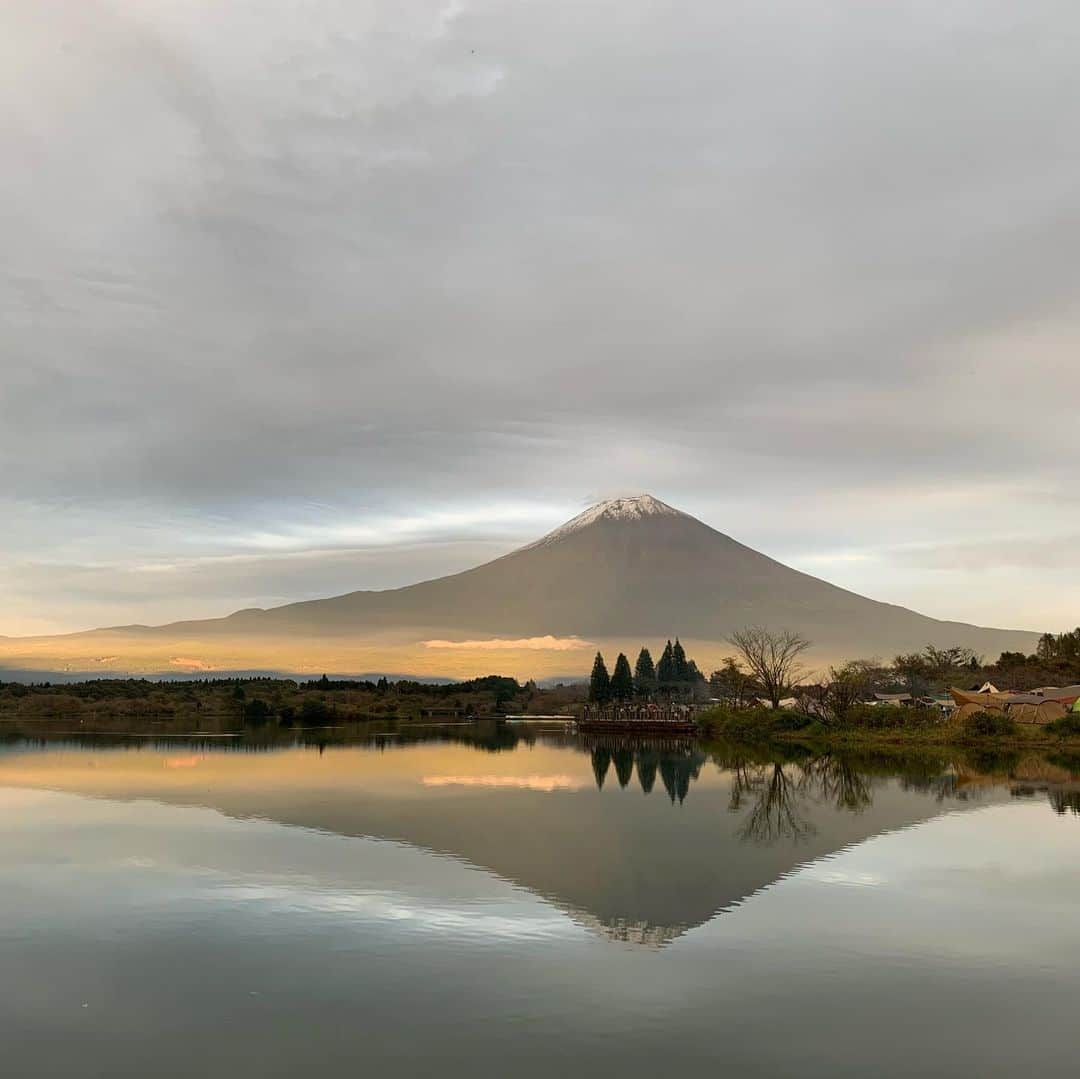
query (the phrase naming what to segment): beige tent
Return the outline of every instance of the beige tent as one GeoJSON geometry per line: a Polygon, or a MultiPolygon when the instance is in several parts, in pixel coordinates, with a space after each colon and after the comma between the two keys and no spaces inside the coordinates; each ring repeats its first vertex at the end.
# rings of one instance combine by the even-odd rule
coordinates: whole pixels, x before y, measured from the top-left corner
{"type": "Polygon", "coordinates": [[[950,688],[950,693],[958,707],[962,709],[966,705],[977,705],[979,710],[994,710],[1003,711],[1016,695],[999,693],[985,693],[961,690],[956,688],[950,688]]]}
{"type": "Polygon", "coordinates": [[[988,710],[981,705],[974,703],[967,703],[960,706],[953,714],[952,718],[954,722],[962,722],[971,716],[988,710]]]}
{"type": "Polygon", "coordinates": [[[1058,701],[1049,700],[1038,706],[1034,722],[1043,725],[1062,719],[1066,715],[1067,711],[1066,707],[1058,701]]]}
{"type": "Polygon", "coordinates": [[[959,722],[980,711],[1003,712],[1019,724],[1045,725],[1064,717],[1075,699],[1071,691],[1079,687],[1068,687],[1064,690],[1051,689],[1040,693],[982,693],[953,689],[949,691],[959,707],[953,718],[959,722]]]}

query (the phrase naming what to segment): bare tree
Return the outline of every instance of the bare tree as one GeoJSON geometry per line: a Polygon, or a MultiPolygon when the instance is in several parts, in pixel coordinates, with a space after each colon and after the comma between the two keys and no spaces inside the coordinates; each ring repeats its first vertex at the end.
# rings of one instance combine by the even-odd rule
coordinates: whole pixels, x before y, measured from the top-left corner
{"type": "Polygon", "coordinates": [[[789,694],[792,688],[807,674],[807,670],[799,661],[812,642],[789,630],[773,632],[764,627],[754,626],[733,632],[729,639],[738,651],[744,663],[770,701],[773,708],[779,708],[781,698],[789,694]]]}

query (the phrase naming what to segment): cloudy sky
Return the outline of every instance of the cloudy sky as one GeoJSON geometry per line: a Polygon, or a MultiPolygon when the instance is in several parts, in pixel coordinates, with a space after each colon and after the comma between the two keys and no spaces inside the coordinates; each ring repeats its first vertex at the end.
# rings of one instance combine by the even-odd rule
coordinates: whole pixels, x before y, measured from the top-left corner
{"type": "Polygon", "coordinates": [[[0,310],[0,635],[202,615],[414,580],[465,567],[545,531],[598,497],[647,490],[783,561],[869,594],[942,615],[1013,627],[1062,629],[1080,620],[1080,118],[1080,13],[1069,0],[915,0],[894,6],[855,0],[546,0],[0,0],[0,223],[4,240],[0,310]]]}

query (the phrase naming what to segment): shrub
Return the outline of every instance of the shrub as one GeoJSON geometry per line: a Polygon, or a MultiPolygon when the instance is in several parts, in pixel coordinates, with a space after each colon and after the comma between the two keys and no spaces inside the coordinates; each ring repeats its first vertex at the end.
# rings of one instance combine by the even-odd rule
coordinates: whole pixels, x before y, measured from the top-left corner
{"type": "Polygon", "coordinates": [[[907,729],[920,729],[939,724],[941,720],[939,714],[933,709],[887,705],[874,705],[860,704],[850,708],[835,722],[835,726],[840,729],[866,730],[873,731],[907,729]]]}
{"type": "Polygon", "coordinates": [[[817,718],[799,711],[784,709],[774,710],[770,709],[766,712],[771,716],[771,725],[774,730],[781,732],[786,732],[803,730],[816,722],[817,718]]]}
{"type": "Polygon", "coordinates": [[[327,724],[333,717],[333,711],[324,701],[314,698],[306,698],[303,703],[301,710],[301,725],[306,726],[318,726],[327,724]]]}
{"type": "Polygon", "coordinates": [[[720,735],[737,740],[753,741],[767,738],[775,734],[802,730],[814,723],[814,718],[796,711],[763,707],[734,710],[720,706],[706,711],[696,717],[698,723],[709,734],[720,735]]]}
{"type": "Polygon", "coordinates": [[[1080,713],[1070,712],[1062,718],[1047,725],[1047,731],[1062,737],[1080,735],[1080,713]]]}
{"type": "Polygon", "coordinates": [[[962,728],[965,736],[974,738],[995,737],[1015,735],[1017,731],[1015,722],[1005,713],[996,711],[983,711],[972,714],[962,721],[962,728]]]}
{"type": "Polygon", "coordinates": [[[265,725],[271,714],[270,704],[259,698],[253,698],[244,705],[244,720],[246,724],[255,727],[260,727],[265,725]]]}

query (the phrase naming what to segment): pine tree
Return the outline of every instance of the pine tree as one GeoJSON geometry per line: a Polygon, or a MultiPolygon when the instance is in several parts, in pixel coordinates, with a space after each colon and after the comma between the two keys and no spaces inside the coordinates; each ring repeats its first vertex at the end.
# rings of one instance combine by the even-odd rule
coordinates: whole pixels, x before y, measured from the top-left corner
{"type": "Polygon", "coordinates": [[[611,700],[611,681],[602,654],[598,651],[595,658],[590,678],[589,702],[602,704],[611,700]]]}
{"type": "Polygon", "coordinates": [[[624,653],[619,653],[611,678],[610,685],[611,698],[617,701],[628,701],[633,695],[633,678],[628,660],[624,653]]]}
{"type": "Polygon", "coordinates": [[[640,698],[647,698],[656,691],[657,674],[651,654],[646,647],[642,647],[636,662],[634,674],[634,688],[636,695],[640,698]]]}
{"type": "Polygon", "coordinates": [[[689,682],[689,672],[686,654],[677,636],[672,652],[674,668],[674,680],[680,683],[689,682]]]}
{"type": "Polygon", "coordinates": [[[672,642],[668,640],[660,660],[656,668],[657,681],[661,689],[669,688],[675,680],[675,666],[672,642]]]}

